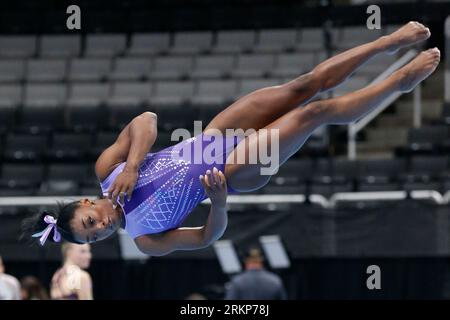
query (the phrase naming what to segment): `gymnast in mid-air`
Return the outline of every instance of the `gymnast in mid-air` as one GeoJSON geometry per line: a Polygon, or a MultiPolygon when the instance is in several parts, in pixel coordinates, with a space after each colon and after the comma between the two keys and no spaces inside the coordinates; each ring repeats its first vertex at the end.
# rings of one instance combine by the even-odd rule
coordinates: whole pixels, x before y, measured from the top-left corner
{"type": "Polygon", "coordinates": [[[207,126],[202,133],[155,153],[149,152],[157,138],[157,115],[151,112],[144,112],[128,123],[118,136],[116,141],[100,155],[95,164],[95,170],[104,197],[95,200],[85,199],[64,204],[58,203],[58,211],[39,213],[23,222],[27,232],[44,244],[46,240],[57,242],[64,240],[80,244],[97,242],[107,238],[123,227],[133,239],[140,251],[151,256],[161,256],[177,250],[193,250],[207,247],[222,236],[227,226],[227,214],[226,205],[228,193],[236,193],[252,191],[263,187],[270,180],[270,174],[261,174],[264,164],[260,161],[235,161],[241,156],[248,159],[262,143],[270,145],[277,142],[279,164],[283,163],[299,150],[314,130],[322,125],[348,124],[357,120],[373,110],[387,97],[395,92],[410,92],[436,69],[440,60],[440,51],[436,48],[421,52],[409,63],[396,71],[384,80],[348,94],[325,100],[312,100],[315,96],[339,85],[368,60],[378,54],[393,54],[403,47],[415,44],[430,38],[430,29],[417,22],[409,22],[395,32],[341,53],[319,64],[309,72],[281,85],[259,89],[241,98],[220,112],[207,126]],[[211,201],[210,211],[205,225],[197,227],[180,227],[186,218],[200,202],[207,198],[211,201]],[[211,143],[217,146],[217,142],[224,147],[211,152],[214,161],[193,161],[192,157],[212,148],[211,143]],[[227,137],[227,129],[253,130],[251,134],[238,137],[227,137]],[[277,132],[268,138],[266,132],[277,132]]]}

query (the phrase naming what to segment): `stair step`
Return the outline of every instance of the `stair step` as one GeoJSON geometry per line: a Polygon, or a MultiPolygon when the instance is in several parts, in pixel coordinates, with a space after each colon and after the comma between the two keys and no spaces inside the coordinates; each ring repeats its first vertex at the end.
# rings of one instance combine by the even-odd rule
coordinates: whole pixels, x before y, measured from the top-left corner
{"type": "MultiPolygon", "coordinates": [[[[424,118],[431,119],[439,118],[441,116],[443,104],[442,100],[435,99],[431,100],[422,100],[422,115],[424,118]]],[[[403,116],[407,114],[412,115],[414,111],[413,102],[398,102],[396,106],[396,113],[403,116]]]]}
{"type": "Polygon", "coordinates": [[[397,146],[406,143],[407,141],[408,128],[394,127],[395,128],[389,127],[384,128],[369,128],[367,131],[367,143],[373,143],[377,145],[393,146],[397,146]]]}
{"type": "Polygon", "coordinates": [[[376,121],[377,128],[396,127],[406,127],[411,126],[413,121],[412,119],[412,115],[381,115],[376,121]]]}
{"type": "Polygon", "coordinates": [[[389,148],[386,148],[386,146],[380,146],[376,147],[370,144],[367,144],[363,142],[361,142],[357,144],[357,152],[358,158],[362,159],[369,158],[392,158],[393,156],[393,150],[389,148]]]}

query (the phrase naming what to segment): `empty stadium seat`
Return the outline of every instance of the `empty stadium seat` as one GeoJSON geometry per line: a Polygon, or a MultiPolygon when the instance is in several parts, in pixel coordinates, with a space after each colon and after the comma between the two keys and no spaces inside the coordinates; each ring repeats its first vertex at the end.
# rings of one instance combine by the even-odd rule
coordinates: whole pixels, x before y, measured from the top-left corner
{"type": "Polygon", "coordinates": [[[52,137],[51,148],[48,149],[47,154],[47,158],[54,160],[70,161],[75,160],[81,160],[86,159],[87,153],[90,149],[92,144],[92,138],[90,134],[70,133],[54,133],[52,137]]]}
{"type": "Polygon", "coordinates": [[[106,123],[107,123],[106,127],[110,129],[117,130],[121,130],[131,121],[136,117],[146,110],[144,107],[138,106],[109,106],[108,111],[108,117],[104,117],[107,119],[106,123]]]}
{"type": "Polygon", "coordinates": [[[53,196],[74,195],[79,195],[79,190],[78,186],[75,182],[68,180],[47,180],[42,183],[39,190],[36,193],[37,196],[53,196]]]}
{"type": "Polygon", "coordinates": [[[314,67],[315,57],[314,53],[306,53],[300,52],[298,53],[283,53],[278,55],[276,61],[275,67],[269,70],[270,76],[281,77],[295,77],[307,72],[311,71],[314,67]]]}
{"type": "Polygon", "coordinates": [[[296,46],[296,50],[301,51],[319,51],[324,49],[324,45],[323,34],[322,30],[319,28],[303,28],[300,32],[300,42],[296,46]]]}
{"type": "Polygon", "coordinates": [[[7,162],[2,164],[1,171],[0,185],[3,187],[14,188],[34,188],[38,187],[43,179],[44,175],[44,166],[40,164],[25,164],[9,163],[7,162]]]}
{"type": "Polygon", "coordinates": [[[22,98],[22,86],[18,84],[12,85],[0,85],[0,131],[12,128],[16,122],[16,117],[15,117],[18,106],[21,104],[22,98]]]}
{"type": "Polygon", "coordinates": [[[253,50],[259,53],[276,53],[285,51],[290,50],[294,48],[297,42],[297,31],[294,29],[268,29],[266,30],[261,30],[259,33],[258,41],[253,50]]]}
{"type": "Polygon", "coordinates": [[[373,41],[380,37],[382,32],[378,29],[369,30],[366,26],[354,26],[350,27],[343,27],[340,31],[340,36],[336,39],[335,43],[337,47],[343,49],[347,49],[373,41]]]}
{"type": "Polygon", "coordinates": [[[63,105],[67,96],[67,87],[63,84],[27,84],[25,87],[25,94],[24,107],[57,107],[63,105]]]}
{"type": "Polygon", "coordinates": [[[436,176],[444,173],[448,170],[449,162],[449,158],[446,156],[415,156],[411,158],[410,168],[410,172],[415,175],[425,175],[436,176]]]}
{"type": "Polygon", "coordinates": [[[111,60],[108,58],[87,58],[85,59],[77,58],[72,60],[70,64],[69,81],[100,81],[106,79],[109,74],[111,67],[111,60]]]}
{"type": "Polygon", "coordinates": [[[237,93],[237,82],[233,80],[200,80],[198,83],[198,90],[196,94],[192,99],[191,102],[194,106],[216,108],[220,106],[224,107],[227,103],[233,100],[237,93]]]}
{"type": "Polygon", "coordinates": [[[190,74],[190,77],[194,79],[216,79],[225,77],[230,75],[231,70],[234,68],[235,60],[234,55],[219,55],[203,56],[196,56],[194,68],[190,74]]]}
{"type": "Polygon", "coordinates": [[[81,49],[81,35],[43,35],[40,40],[40,56],[47,58],[65,58],[76,57],[80,55],[81,49]]]}
{"type": "Polygon", "coordinates": [[[92,57],[112,57],[123,53],[125,49],[126,45],[126,36],[123,34],[88,34],[86,38],[86,42],[85,55],[92,57]]]}
{"type": "Polygon", "coordinates": [[[88,163],[80,162],[75,164],[69,163],[49,163],[46,177],[48,180],[59,181],[67,181],[69,180],[78,183],[80,183],[86,179],[87,173],[87,169],[88,163]]]}
{"type": "Polygon", "coordinates": [[[115,81],[129,81],[145,79],[149,73],[151,68],[151,60],[146,58],[118,58],[114,61],[113,70],[109,75],[109,79],[115,81]]]}
{"type": "Polygon", "coordinates": [[[94,145],[90,148],[90,154],[92,158],[98,158],[99,155],[107,148],[113,144],[116,140],[118,136],[118,132],[103,131],[98,131],[94,140],[95,141],[94,145]]]}
{"type": "Polygon", "coordinates": [[[112,93],[108,99],[107,105],[111,107],[134,107],[142,105],[148,102],[152,94],[153,88],[152,83],[148,82],[115,82],[112,87],[112,93]]]}
{"type": "Polygon", "coordinates": [[[26,58],[34,56],[36,53],[37,44],[37,40],[36,36],[0,36],[0,57],[10,58],[14,57],[15,58],[26,58]]]}
{"type": "Polygon", "coordinates": [[[81,187],[80,190],[79,194],[83,196],[98,196],[98,197],[102,196],[102,191],[100,187],[100,186],[96,187],[81,187]]]}
{"type": "MultiPolygon", "coordinates": [[[[158,127],[163,131],[169,131],[174,130],[178,128],[185,128],[190,131],[193,126],[193,121],[198,119],[199,112],[196,112],[190,108],[180,106],[176,108],[172,108],[162,107],[161,109],[157,109],[156,112],[158,116],[158,127]]],[[[205,127],[207,122],[203,122],[203,127],[205,127]]],[[[204,120],[203,116],[201,119],[204,120]]]]}
{"type": "Polygon", "coordinates": [[[254,47],[256,39],[256,35],[254,31],[240,30],[235,30],[231,31],[219,31],[217,34],[217,41],[215,45],[212,49],[213,52],[218,53],[237,53],[241,52],[250,51],[254,47]]]}
{"type": "Polygon", "coordinates": [[[67,100],[66,104],[69,108],[78,107],[97,107],[101,105],[106,101],[109,96],[110,92],[110,85],[101,83],[93,83],[89,84],[85,83],[76,83],[71,85],[70,90],[69,97],[67,100]]]}
{"type": "Polygon", "coordinates": [[[150,100],[150,105],[158,109],[173,107],[179,107],[184,104],[188,103],[194,94],[194,82],[186,81],[160,81],[156,83],[154,93],[150,100]]]}
{"type": "Polygon", "coordinates": [[[149,75],[150,78],[156,80],[177,80],[188,76],[188,72],[192,70],[193,61],[192,57],[177,57],[170,56],[166,57],[158,57],[154,58],[153,62],[153,66],[152,70],[149,75]]]}
{"type": "Polygon", "coordinates": [[[45,150],[48,145],[48,139],[46,135],[15,134],[11,133],[6,136],[5,141],[5,145],[4,156],[6,160],[35,160],[43,158],[45,150]]]}
{"type": "Polygon", "coordinates": [[[24,129],[29,127],[47,131],[58,128],[62,128],[64,125],[63,113],[64,109],[63,108],[67,94],[67,87],[63,84],[28,84],[25,88],[25,96],[23,108],[20,115],[20,126],[24,129]]]}
{"type": "Polygon", "coordinates": [[[213,35],[212,32],[200,31],[196,32],[177,32],[174,36],[174,41],[173,45],[170,49],[170,54],[176,55],[179,54],[183,55],[192,54],[197,54],[209,51],[212,44],[213,35]]]}
{"type": "Polygon", "coordinates": [[[170,45],[170,37],[169,33],[134,33],[131,38],[131,43],[129,48],[127,51],[127,55],[134,56],[145,56],[157,54],[167,51],[170,45]]]}
{"type": "Polygon", "coordinates": [[[26,78],[28,82],[59,82],[65,80],[67,73],[67,64],[65,60],[61,59],[36,59],[32,60],[29,60],[27,66],[27,73],[26,78]]]}
{"type": "Polygon", "coordinates": [[[0,83],[16,83],[22,81],[24,77],[25,73],[25,60],[19,60],[15,59],[13,60],[0,60],[0,83]]]}
{"type": "Polygon", "coordinates": [[[238,56],[237,64],[235,68],[232,72],[232,76],[238,78],[251,78],[249,77],[260,78],[266,76],[273,67],[275,59],[273,54],[248,54],[238,56]]]}
{"type": "Polygon", "coordinates": [[[411,147],[416,148],[425,147],[428,145],[434,145],[439,144],[444,142],[450,138],[449,133],[448,127],[444,126],[427,126],[429,127],[413,128],[408,131],[408,143],[411,147]]]}
{"type": "Polygon", "coordinates": [[[303,159],[299,160],[289,159],[280,167],[276,175],[271,178],[271,185],[275,184],[280,185],[295,185],[301,182],[306,182],[310,180],[314,172],[314,162],[310,159],[303,159]]]}
{"type": "MultiPolygon", "coordinates": [[[[89,131],[89,132],[97,130],[103,128],[107,126],[105,119],[108,119],[108,114],[107,109],[105,109],[100,106],[93,106],[87,103],[89,101],[85,101],[77,105],[67,106],[65,113],[65,129],[74,131],[79,132],[89,131]]],[[[91,100],[89,103],[93,102],[91,100]]]]}
{"type": "Polygon", "coordinates": [[[18,84],[2,84],[4,85],[0,85],[0,106],[3,107],[16,107],[20,105],[22,103],[23,89],[22,85],[18,84]]]}
{"type": "Polygon", "coordinates": [[[406,170],[406,163],[405,159],[366,159],[362,160],[359,160],[359,169],[358,169],[360,177],[385,177],[389,179],[393,179],[399,174],[406,170]]]}

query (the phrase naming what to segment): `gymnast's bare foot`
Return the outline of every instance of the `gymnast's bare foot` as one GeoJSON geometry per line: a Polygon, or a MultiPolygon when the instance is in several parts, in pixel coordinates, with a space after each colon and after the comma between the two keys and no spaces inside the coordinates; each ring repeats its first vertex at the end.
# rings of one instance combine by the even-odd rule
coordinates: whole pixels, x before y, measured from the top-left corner
{"type": "Polygon", "coordinates": [[[391,34],[381,38],[386,44],[386,50],[388,54],[393,54],[397,52],[400,48],[414,44],[418,42],[423,41],[429,38],[431,34],[430,30],[422,24],[418,22],[412,21],[406,24],[391,34]]]}
{"type": "Polygon", "coordinates": [[[434,72],[439,63],[440,59],[440,52],[438,48],[433,48],[422,52],[417,56],[409,63],[394,73],[399,76],[399,90],[403,92],[409,92],[413,90],[419,83],[425,79],[434,72]]]}

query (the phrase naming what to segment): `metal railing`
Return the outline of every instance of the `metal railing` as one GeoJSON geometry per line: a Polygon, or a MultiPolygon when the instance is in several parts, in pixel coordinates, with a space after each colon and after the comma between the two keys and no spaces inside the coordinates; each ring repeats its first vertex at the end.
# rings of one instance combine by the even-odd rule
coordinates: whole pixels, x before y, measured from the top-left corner
{"type": "MultiPolygon", "coordinates": [[[[348,125],[348,158],[352,160],[356,159],[356,142],[357,134],[369,123],[403,94],[400,92],[395,92],[390,95],[375,109],[366,116],[355,122],[348,125]]],[[[407,52],[390,66],[368,85],[372,85],[380,82],[384,80],[397,70],[414,58],[417,54],[417,50],[412,49],[407,52]]],[[[419,84],[415,89],[414,96],[414,127],[420,127],[421,121],[421,89],[419,84]]]]}
{"type": "MultiPolygon", "coordinates": [[[[388,201],[400,201],[409,198],[416,200],[428,200],[438,205],[446,205],[450,204],[450,190],[443,194],[435,190],[413,190],[409,192],[401,190],[399,191],[384,191],[362,192],[342,192],[333,194],[328,198],[319,194],[311,194],[308,196],[304,194],[239,195],[229,195],[226,203],[231,206],[235,205],[250,204],[302,204],[308,201],[312,204],[318,205],[324,208],[334,208],[337,204],[347,202],[365,202],[388,201]]],[[[25,196],[9,197],[0,197],[0,207],[20,207],[25,206],[29,207],[40,206],[54,206],[57,201],[66,202],[80,200],[86,198],[92,199],[99,198],[95,195],[85,195],[81,196],[43,196],[29,197],[25,196]]],[[[210,200],[206,199],[201,204],[211,204],[210,200]]]]}

